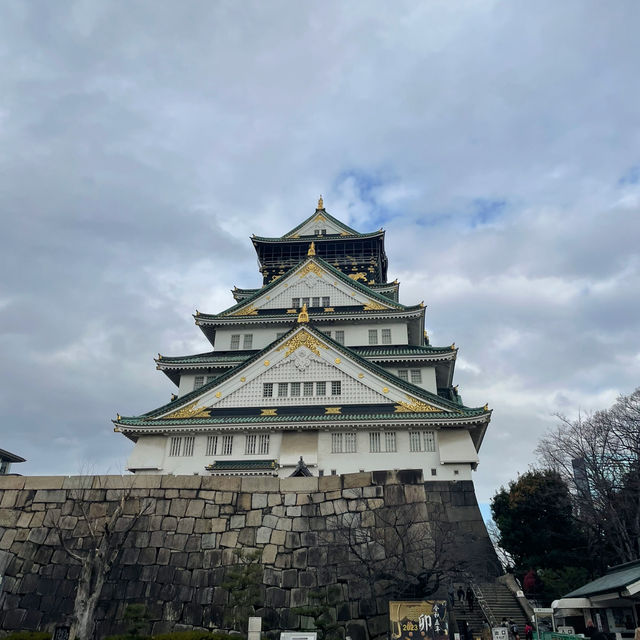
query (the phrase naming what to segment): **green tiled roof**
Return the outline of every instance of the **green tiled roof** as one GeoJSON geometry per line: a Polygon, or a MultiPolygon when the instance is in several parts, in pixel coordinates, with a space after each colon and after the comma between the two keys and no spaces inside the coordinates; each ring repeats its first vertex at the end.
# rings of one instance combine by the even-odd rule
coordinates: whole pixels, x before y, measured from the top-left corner
{"type": "MultiPolygon", "coordinates": [[[[362,357],[369,358],[391,356],[418,356],[422,355],[456,353],[457,349],[452,350],[451,347],[439,347],[411,345],[382,345],[380,346],[359,346],[349,347],[350,350],[362,357]]],[[[197,354],[181,356],[163,356],[156,362],[174,364],[188,364],[238,362],[245,361],[259,351],[256,350],[232,352],[226,352],[218,353],[213,351],[197,354]]]]}
{"type": "MultiPolygon", "coordinates": [[[[352,350],[336,342],[307,323],[303,328],[329,344],[348,358],[352,359],[363,368],[372,372],[415,397],[436,405],[445,407],[458,414],[472,413],[468,415],[476,415],[476,411],[481,413],[488,412],[483,409],[471,409],[452,401],[448,400],[401,379],[390,373],[380,366],[365,359],[352,350]]],[[[176,400],[144,414],[140,418],[147,420],[175,410],[196,400],[199,396],[222,383],[230,377],[259,359],[276,344],[285,342],[299,327],[298,325],[264,349],[254,354],[243,363],[232,369],[223,373],[215,379],[201,387],[188,393],[176,400]]],[[[113,421],[117,423],[126,418],[113,421]]],[[[434,414],[422,414],[422,416],[434,414]]]]}
{"type": "Polygon", "coordinates": [[[269,460],[215,460],[212,464],[205,467],[208,470],[252,470],[275,469],[278,467],[277,463],[275,459],[269,460]]]}
{"type": "Polygon", "coordinates": [[[601,593],[615,592],[621,591],[631,584],[640,580],[640,560],[635,561],[613,567],[603,576],[567,594],[562,598],[570,598],[587,597],[601,593]]]}
{"type": "MultiPolygon", "coordinates": [[[[420,305],[408,306],[398,303],[362,284],[358,281],[351,279],[341,271],[317,256],[313,256],[312,259],[325,268],[335,277],[352,286],[367,296],[384,304],[388,307],[403,310],[414,310],[420,308],[420,305]]],[[[229,315],[238,310],[248,305],[260,296],[270,291],[279,284],[305,261],[303,261],[289,270],[280,278],[267,284],[250,296],[238,303],[218,314],[205,314],[199,313],[195,318],[202,318],[206,319],[229,315]]]]}
{"type": "Polygon", "coordinates": [[[204,418],[190,418],[177,420],[171,419],[153,419],[142,417],[121,417],[117,424],[127,426],[146,426],[151,427],[185,425],[264,424],[274,423],[295,425],[301,422],[369,422],[376,420],[392,421],[401,422],[407,420],[436,421],[441,420],[449,420],[454,421],[483,416],[489,412],[482,408],[476,409],[465,408],[454,413],[450,412],[406,412],[373,414],[369,413],[357,414],[286,415],[278,416],[224,416],[204,418]]]}

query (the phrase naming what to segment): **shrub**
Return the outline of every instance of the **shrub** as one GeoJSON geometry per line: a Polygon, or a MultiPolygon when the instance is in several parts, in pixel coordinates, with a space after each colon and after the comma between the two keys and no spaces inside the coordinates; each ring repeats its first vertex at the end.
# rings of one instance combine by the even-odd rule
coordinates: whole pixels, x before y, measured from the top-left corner
{"type": "Polygon", "coordinates": [[[20,631],[9,634],[2,639],[4,640],[51,640],[51,633],[47,632],[27,631],[20,631]]]}

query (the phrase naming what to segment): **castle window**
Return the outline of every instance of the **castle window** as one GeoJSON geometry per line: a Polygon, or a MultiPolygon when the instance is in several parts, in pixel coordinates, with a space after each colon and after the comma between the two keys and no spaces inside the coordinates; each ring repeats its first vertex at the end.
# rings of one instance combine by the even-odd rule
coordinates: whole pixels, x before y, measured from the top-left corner
{"type": "Polygon", "coordinates": [[[317,382],[316,385],[316,395],[319,396],[325,396],[326,394],[326,382],[322,381],[323,382],[317,382]]]}
{"type": "Polygon", "coordinates": [[[284,382],[286,383],[278,383],[278,397],[286,397],[288,394],[288,383],[284,382]]]}
{"type": "Polygon", "coordinates": [[[294,297],[296,298],[292,298],[292,307],[295,308],[300,308],[300,298],[298,297],[294,297]]]}
{"type": "Polygon", "coordinates": [[[308,297],[303,297],[301,300],[303,304],[307,306],[307,309],[310,305],[310,298],[308,297]]]}
{"type": "Polygon", "coordinates": [[[381,451],[381,438],[379,432],[369,432],[370,448],[370,452],[376,453],[381,451]]]}
{"type": "Polygon", "coordinates": [[[213,375],[210,375],[206,377],[206,382],[207,384],[213,381],[217,376],[213,375]]]}
{"type": "Polygon", "coordinates": [[[412,431],[409,433],[410,449],[411,452],[418,452],[422,450],[421,444],[421,432],[412,431]]]}
{"type": "Polygon", "coordinates": [[[431,474],[432,476],[436,476],[437,474],[437,470],[434,468],[431,469],[431,474]]]}
{"type": "Polygon", "coordinates": [[[418,431],[412,431],[409,433],[410,443],[410,451],[415,452],[425,451],[426,452],[436,452],[435,437],[435,431],[426,431],[422,432],[418,431]]]}
{"type": "Polygon", "coordinates": [[[233,446],[233,435],[223,435],[222,438],[222,448],[221,455],[227,456],[232,454],[233,446]]]}
{"type": "Polygon", "coordinates": [[[206,454],[208,456],[212,456],[216,455],[217,449],[218,435],[208,436],[207,435],[206,454]]]}
{"type": "Polygon", "coordinates": [[[356,445],[357,441],[356,438],[357,436],[355,432],[349,433],[344,433],[344,449],[345,453],[356,453],[356,445]]]}
{"type": "Polygon", "coordinates": [[[320,305],[320,297],[313,297],[312,300],[312,307],[319,307],[320,305]]]}
{"type": "Polygon", "coordinates": [[[378,333],[377,329],[369,329],[368,332],[368,341],[370,345],[377,345],[378,343],[378,333]]]}
{"type": "Polygon", "coordinates": [[[243,344],[243,349],[252,349],[252,344],[253,334],[246,334],[244,335],[243,344]]]}
{"type": "Polygon", "coordinates": [[[263,397],[273,397],[273,383],[263,383],[263,397]]]}
{"type": "Polygon", "coordinates": [[[186,436],[184,439],[184,443],[182,455],[185,456],[193,456],[194,448],[195,436],[186,436]]]}
{"type": "Polygon", "coordinates": [[[382,344],[391,344],[391,329],[386,328],[381,330],[381,338],[382,344]]]}
{"type": "Polygon", "coordinates": [[[332,396],[341,395],[341,381],[332,381],[331,384],[331,394],[332,396]]]}
{"type": "Polygon", "coordinates": [[[201,376],[195,376],[194,383],[194,390],[199,388],[203,386],[204,384],[204,376],[200,375],[201,376]]]}
{"type": "Polygon", "coordinates": [[[252,455],[256,453],[256,448],[257,436],[254,434],[250,434],[245,437],[245,454],[252,455]]]}
{"type": "Polygon", "coordinates": [[[233,350],[238,350],[240,345],[240,334],[233,334],[231,336],[230,349],[233,350]]]}
{"type": "Polygon", "coordinates": [[[292,382],[291,385],[291,396],[294,397],[299,397],[300,395],[301,387],[301,383],[299,382],[292,382]]]}
{"type": "Polygon", "coordinates": [[[330,298],[329,296],[326,296],[322,297],[322,306],[325,307],[329,307],[330,305],[330,298]]]}
{"type": "Polygon", "coordinates": [[[385,442],[385,452],[397,452],[396,439],[396,432],[388,432],[384,432],[385,442]]]}
{"type": "Polygon", "coordinates": [[[344,330],[337,330],[336,329],[334,338],[337,343],[344,345],[345,341],[344,330]]]}
{"type": "Polygon", "coordinates": [[[322,330],[322,334],[323,332],[326,336],[331,337],[331,331],[329,330],[322,330]]]}
{"type": "Polygon", "coordinates": [[[435,437],[435,431],[425,431],[423,435],[424,437],[424,450],[430,452],[436,452],[435,437]]]}
{"type": "Polygon", "coordinates": [[[406,369],[402,369],[398,370],[398,376],[401,380],[409,382],[408,381],[408,370],[406,369]]]}
{"type": "Polygon", "coordinates": [[[258,444],[258,453],[262,455],[270,453],[269,452],[270,434],[260,434],[258,444]]]}
{"type": "Polygon", "coordinates": [[[414,384],[418,384],[422,382],[422,374],[420,369],[412,369],[410,373],[411,373],[411,382],[414,384]]]}
{"type": "Polygon", "coordinates": [[[331,436],[331,453],[343,453],[343,433],[332,433],[331,436]]]}
{"type": "Polygon", "coordinates": [[[306,396],[313,396],[313,382],[304,382],[303,389],[303,395],[306,396]]]}
{"type": "Polygon", "coordinates": [[[170,449],[169,456],[175,457],[180,455],[182,444],[182,437],[172,437],[170,441],[170,449]]]}

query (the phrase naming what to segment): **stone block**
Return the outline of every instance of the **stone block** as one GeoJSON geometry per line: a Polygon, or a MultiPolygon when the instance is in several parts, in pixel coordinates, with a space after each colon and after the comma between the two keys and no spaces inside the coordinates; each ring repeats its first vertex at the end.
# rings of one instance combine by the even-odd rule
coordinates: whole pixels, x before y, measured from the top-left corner
{"type": "Polygon", "coordinates": [[[236,492],[241,490],[241,477],[219,476],[201,476],[202,484],[202,489],[236,492]]]}
{"type": "Polygon", "coordinates": [[[177,533],[189,534],[193,533],[195,518],[183,517],[178,522],[177,530],[176,528],[177,533]]]}
{"type": "Polygon", "coordinates": [[[263,564],[273,564],[275,561],[277,553],[277,549],[276,545],[268,544],[263,548],[262,559],[263,564]]]}
{"type": "Polygon", "coordinates": [[[317,567],[326,565],[327,557],[327,552],[326,547],[313,546],[308,549],[307,565],[317,567]]]}
{"type": "Polygon", "coordinates": [[[303,569],[307,567],[307,549],[296,549],[292,555],[292,566],[298,569],[303,569]]]}
{"type": "Polygon", "coordinates": [[[278,493],[270,493],[268,496],[268,506],[270,507],[274,507],[282,504],[283,500],[282,494],[278,493]]]}
{"type": "Polygon", "coordinates": [[[281,493],[294,492],[298,493],[302,492],[307,493],[318,491],[318,477],[306,477],[293,477],[281,478],[279,482],[279,490],[281,493]]]}
{"type": "Polygon", "coordinates": [[[155,563],[156,557],[156,549],[152,547],[140,549],[140,554],[138,558],[138,564],[143,565],[150,565],[155,563]]]}
{"type": "Polygon", "coordinates": [[[0,501],[0,508],[10,508],[15,507],[18,495],[18,490],[3,490],[0,501]]]}
{"type": "Polygon", "coordinates": [[[210,525],[209,530],[212,532],[224,532],[227,527],[228,520],[224,518],[215,518],[210,521],[210,525]]]}
{"type": "Polygon", "coordinates": [[[320,503],[320,514],[324,517],[331,515],[333,515],[335,512],[334,506],[333,502],[323,502],[325,503],[320,503]]]}
{"type": "Polygon", "coordinates": [[[253,547],[256,543],[256,529],[249,527],[245,527],[239,530],[238,540],[238,544],[244,547],[253,547]]]}
{"type": "Polygon", "coordinates": [[[204,509],[204,500],[200,499],[194,499],[189,501],[187,507],[185,515],[188,517],[200,518],[202,516],[204,509]]]}
{"type": "Polygon", "coordinates": [[[272,529],[265,527],[259,527],[256,532],[256,544],[266,544],[270,541],[272,529]]]}
{"type": "Polygon", "coordinates": [[[287,532],[286,537],[285,546],[288,548],[296,548],[300,546],[300,534],[293,532],[287,532]]]}
{"type": "Polygon", "coordinates": [[[38,489],[51,490],[62,489],[65,476],[25,476],[23,485],[24,489],[38,489]]]}
{"type": "Polygon", "coordinates": [[[6,529],[0,540],[0,550],[6,550],[10,549],[16,537],[17,531],[14,529],[6,529]]]}
{"type": "Polygon", "coordinates": [[[287,506],[292,506],[296,504],[297,498],[297,494],[293,493],[286,493],[288,494],[284,494],[284,505],[287,506]]]}
{"type": "Polygon", "coordinates": [[[22,476],[0,475],[0,490],[20,490],[24,488],[26,477],[22,476]]]}
{"type": "Polygon", "coordinates": [[[230,525],[230,529],[239,529],[245,527],[246,523],[246,515],[234,515],[229,518],[230,525]]]}
{"type": "Polygon", "coordinates": [[[189,502],[185,499],[177,498],[172,500],[169,510],[169,515],[174,517],[180,518],[184,517],[189,502]]]}
{"type": "Polygon", "coordinates": [[[292,527],[292,521],[290,518],[282,517],[277,519],[279,520],[278,521],[276,525],[276,529],[284,531],[291,531],[292,527]]]}
{"type": "Polygon", "coordinates": [[[177,524],[177,518],[173,516],[165,516],[162,521],[161,530],[166,531],[175,531],[177,524]]]}
{"type": "Polygon", "coordinates": [[[271,587],[266,589],[265,600],[265,606],[278,609],[288,607],[288,591],[277,587],[271,587]]]}
{"type": "Polygon", "coordinates": [[[293,588],[290,592],[290,596],[291,606],[294,607],[300,606],[306,604],[308,599],[308,588],[293,588]]]}
{"type": "Polygon", "coordinates": [[[238,535],[239,531],[228,531],[223,533],[221,537],[220,546],[223,547],[235,548],[237,545],[238,535]]]}
{"type": "Polygon", "coordinates": [[[357,473],[347,474],[342,476],[342,486],[344,489],[368,486],[372,484],[371,472],[364,472],[362,473],[357,473]]]}
{"type": "Polygon", "coordinates": [[[225,491],[217,491],[216,495],[214,500],[216,504],[223,505],[229,505],[233,504],[235,494],[231,492],[225,491]]]}
{"type": "Polygon", "coordinates": [[[277,568],[282,569],[290,569],[292,562],[292,558],[290,553],[278,553],[274,564],[277,568]]]}
{"type": "Polygon", "coordinates": [[[34,502],[54,502],[58,503],[65,502],[67,497],[66,495],[66,491],[61,489],[38,489],[35,496],[34,502]]]}
{"type": "MultiPolygon", "coordinates": [[[[252,509],[261,509],[267,507],[267,493],[254,493],[252,496],[252,509]]],[[[255,479],[253,478],[247,478],[250,479],[255,479]]]]}
{"type": "Polygon", "coordinates": [[[309,531],[309,519],[301,517],[297,517],[293,519],[292,530],[298,532],[309,531]]]}
{"type": "Polygon", "coordinates": [[[298,576],[299,586],[308,588],[317,586],[317,581],[315,571],[300,571],[298,576]]]}
{"type": "Polygon", "coordinates": [[[302,507],[300,506],[290,506],[286,508],[286,515],[289,517],[297,517],[301,516],[302,512],[302,507]]]}
{"type": "MultiPolygon", "coordinates": [[[[21,512],[16,525],[19,528],[28,528],[33,520],[35,514],[27,512],[21,512]]],[[[39,512],[38,515],[42,514],[43,518],[42,517],[42,521],[44,517],[44,512],[39,512]]],[[[38,526],[40,525],[35,525],[38,526]]]]}
{"type": "Polygon", "coordinates": [[[311,501],[311,494],[305,493],[298,493],[297,496],[296,504],[299,505],[308,505],[311,501]]]}
{"type": "Polygon", "coordinates": [[[341,498],[333,501],[333,507],[336,514],[339,515],[346,513],[348,510],[347,500],[341,498]]]}
{"type": "Polygon", "coordinates": [[[215,518],[219,517],[220,513],[220,509],[219,505],[211,504],[206,502],[204,512],[204,518],[215,518]]]}
{"type": "Polygon", "coordinates": [[[211,549],[217,547],[217,533],[209,533],[202,535],[201,540],[201,545],[203,549],[211,549]]]}
{"type": "Polygon", "coordinates": [[[11,509],[0,509],[0,527],[4,527],[9,528],[15,527],[18,521],[20,515],[19,511],[11,509]]]}
{"type": "Polygon", "coordinates": [[[262,522],[262,512],[259,508],[258,510],[253,510],[248,512],[246,518],[246,526],[255,527],[261,526],[262,522]]]}
{"type": "Polygon", "coordinates": [[[251,494],[247,493],[240,493],[237,497],[237,511],[247,511],[251,509],[251,494]]]}
{"type": "Polygon", "coordinates": [[[271,534],[270,543],[277,545],[284,545],[286,538],[286,532],[281,530],[271,530],[271,534]]]}
{"type": "Polygon", "coordinates": [[[241,487],[243,492],[251,493],[255,493],[259,492],[263,493],[276,492],[276,493],[280,491],[280,480],[276,477],[242,477],[241,487]]]}
{"type": "Polygon", "coordinates": [[[186,475],[161,475],[161,488],[166,489],[200,489],[202,481],[202,476],[186,475]]]}
{"type": "Polygon", "coordinates": [[[318,534],[315,532],[303,532],[299,535],[301,535],[301,542],[302,546],[310,547],[318,544],[318,534]]]}
{"type": "Polygon", "coordinates": [[[318,490],[323,492],[332,491],[337,491],[342,489],[342,476],[334,475],[326,475],[328,476],[318,477],[318,490]]]}

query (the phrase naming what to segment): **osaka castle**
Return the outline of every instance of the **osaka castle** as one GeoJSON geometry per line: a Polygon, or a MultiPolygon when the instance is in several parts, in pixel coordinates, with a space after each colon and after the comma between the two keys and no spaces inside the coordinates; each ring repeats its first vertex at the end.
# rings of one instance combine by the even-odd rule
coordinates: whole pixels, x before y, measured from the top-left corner
{"type": "Polygon", "coordinates": [[[328,213],[321,198],[313,214],[281,237],[252,237],[262,277],[261,288],[233,288],[234,305],[217,313],[194,313],[195,322],[212,347],[203,353],[174,356],[159,355],[155,364],[178,389],[169,403],[138,416],[116,416],[114,429],[136,443],[126,466],[133,473],[148,474],[272,475],[276,476],[341,474],[374,470],[422,469],[425,480],[469,480],[478,463],[478,453],[492,413],[487,407],[465,407],[453,381],[457,350],[456,346],[431,346],[425,328],[425,308],[422,302],[408,306],[399,302],[399,282],[388,281],[383,229],[360,234],[328,213]]]}

